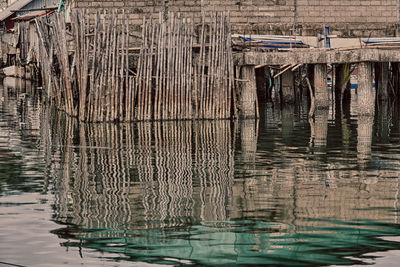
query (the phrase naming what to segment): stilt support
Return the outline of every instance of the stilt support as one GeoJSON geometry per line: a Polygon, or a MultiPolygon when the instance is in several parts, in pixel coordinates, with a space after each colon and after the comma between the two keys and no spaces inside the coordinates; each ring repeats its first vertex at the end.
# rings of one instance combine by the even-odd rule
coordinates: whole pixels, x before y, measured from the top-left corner
{"type": "Polygon", "coordinates": [[[294,75],[293,71],[288,70],[281,75],[281,97],[282,103],[293,104],[295,101],[294,79],[294,75]]]}
{"type": "Polygon", "coordinates": [[[358,108],[358,113],[361,115],[374,115],[375,109],[375,89],[372,85],[372,63],[368,62],[360,62],[358,65],[358,91],[357,89],[358,94],[357,98],[358,108]]]}
{"type": "Polygon", "coordinates": [[[314,86],[315,90],[314,95],[315,93],[315,106],[317,109],[320,108],[328,108],[329,106],[329,94],[327,86],[327,68],[326,64],[315,64],[314,67],[314,86]]]}
{"type": "Polygon", "coordinates": [[[244,119],[252,118],[256,118],[257,99],[256,84],[255,66],[251,65],[245,65],[241,67],[241,78],[242,82],[240,98],[240,117],[244,119]]]}

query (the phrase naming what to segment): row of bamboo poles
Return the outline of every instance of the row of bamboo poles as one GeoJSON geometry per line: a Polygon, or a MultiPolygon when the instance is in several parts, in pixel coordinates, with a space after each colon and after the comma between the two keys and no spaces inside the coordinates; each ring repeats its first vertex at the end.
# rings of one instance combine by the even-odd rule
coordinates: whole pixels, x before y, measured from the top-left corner
{"type": "Polygon", "coordinates": [[[36,19],[40,53],[39,62],[48,97],[57,107],[72,116],[77,116],[82,121],[96,122],[115,121],[169,120],[182,119],[225,119],[235,116],[236,95],[234,89],[234,73],[231,43],[231,29],[228,13],[212,13],[207,17],[203,14],[200,32],[197,33],[193,17],[189,18],[177,13],[160,14],[158,20],[144,17],[139,50],[134,47],[136,35],[131,32],[128,12],[115,10],[109,11],[97,11],[94,15],[85,10],[71,10],[71,24],[67,23],[63,13],[36,19]]]}
{"type": "Polygon", "coordinates": [[[42,72],[42,77],[47,88],[48,96],[53,99],[57,107],[72,116],[78,116],[80,120],[97,122],[104,121],[123,121],[126,116],[124,112],[125,96],[133,84],[133,75],[129,75],[129,58],[128,54],[129,42],[129,14],[123,11],[119,13],[114,10],[109,13],[97,11],[91,23],[89,13],[85,10],[74,10],[71,14],[71,29],[66,22],[64,14],[60,13],[49,18],[45,17],[35,19],[37,28],[41,53],[39,60],[42,72]]]}
{"type": "Polygon", "coordinates": [[[206,28],[205,17],[203,16],[200,38],[200,48],[199,63],[194,69],[196,99],[195,106],[195,117],[208,119],[219,118],[229,118],[232,114],[232,106],[234,114],[236,111],[236,94],[234,91],[234,72],[233,59],[231,45],[231,29],[229,13],[212,13],[209,25],[206,28]]]}
{"type": "MultiPolygon", "coordinates": [[[[151,19],[143,21],[142,45],[138,62],[138,67],[135,91],[137,96],[134,102],[137,101],[137,111],[135,114],[135,120],[149,120],[153,118],[157,120],[180,119],[192,119],[192,94],[193,48],[194,27],[193,20],[176,13],[169,13],[167,22],[160,24],[151,19]]],[[[160,14],[160,22],[162,19],[162,14],[160,14]]]]}

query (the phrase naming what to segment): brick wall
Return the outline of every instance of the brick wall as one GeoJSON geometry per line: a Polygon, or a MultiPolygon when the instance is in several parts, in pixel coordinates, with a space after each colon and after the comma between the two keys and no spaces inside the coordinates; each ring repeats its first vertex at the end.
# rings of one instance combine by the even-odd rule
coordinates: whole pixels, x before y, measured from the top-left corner
{"type": "MultiPolygon", "coordinates": [[[[233,31],[237,33],[250,33],[289,34],[295,20],[302,28],[303,34],[312,35],[320,31],[322,24],[329,24],[334,32],[346,36],[373,36],[384,35],[389,36],[395,34],[398,20],[398,4],[400,0],[203,0],[205,11],[230,11],[233,31]]],[[[85,0],[72,0],[72,7],[79,8],[122,8],[131,10],[133,23],[140,24],[143,14],[152,14],[156,16],[167,4],[168,10],[191,14],[194,12],[196,16],[200,15],[201,9],[201,0],[122,0],[89,1],[85,0]]]]}

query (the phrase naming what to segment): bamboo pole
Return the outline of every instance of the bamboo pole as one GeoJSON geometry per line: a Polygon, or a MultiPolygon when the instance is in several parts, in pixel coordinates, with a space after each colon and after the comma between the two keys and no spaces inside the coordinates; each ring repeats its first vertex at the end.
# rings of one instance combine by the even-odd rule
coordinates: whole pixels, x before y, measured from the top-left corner
{"type": "Polygon", "coordinates": [[[108,55],[107,51],[108,47],[107,42],[108,44],[108,37],[107,39],[109,28],[110,27],[108,23],[106,23],[107,18],[107,14],[105,9],[103,15],[102,40],[102,44],[104,53],[102,53],[101,62],[102,60],[102,67],[100,80],[100,84],[98,102],[97,106],[98,116],[98,121],[103,121],[105,111],[104,109],[105,101],[106,79],[107,78],[106,74],[107,64],[106,64],[108,59],[107,56],[108,55]]]}
{"type": "Polygon", "coordinates": [[[218,17],[217,24],[219,29],[218,32],[218,41],[217,45],[218,49],[217,56],[218,54],[217,74],[216,83],[215,106],[216,110],[215,112],[215,116],[218,120],[222,118],[222,108],[224,100],[223,93],[224,92],[226,88],[224,88],[223,83],[223,67],[224,69],[223,60],[223,54],[224,52],[222,44],[223,42],[223,14],[218,17]]]}
{"type": "Polygon", "coordinates": [[[172,88],[171,93],[172,91],[171,100],[173,114],[171,119],[177,119],[177,78],[178,72],[176,71],[177,69],[178,45],[177,47],[177,35],[178,31],[177,14],[173,13],[174,20],[173,27],[173,59],[172,64],[173,68],[172,77],[172,88]]]}
{"type": "MultiPolygon", "coordinates": [[[[193,44],[194,23],[194,15],[192,15],[192,19],[189,31],[190,39],[189,37],[188,52],[188,56],[189,60],[188,65],[188,89],[187,87],[188,93],[188,104],[189,108],[188,115],[188,119],[194,119],[192,106],[193,100],[193,91],[192,87],[193,83],[193,70],[196,70],[195,69],[193,65],[193,48],[192,50],[193,44]]],[[[196,74],[194,76],[196,79],[196,74]]]]}
{"type": "MultiPolygon", "coordinates": [[[[126,37],[124,25],[125,25],[125,10],[122,10],[121,23],[121,38],[120,63],[120,69],[119,74],[120,82],[119,103],[119,121],[124,121],[125,117],[124,114],[123,105],[124,95],[126,98],[126,93],[127,89],[126,87],[124,91],[124,82],[125,78],[124,74],[125,60],[125,47],[126,49],[125,43],[125,39],[126,37]]],[[[124,107],[127,108],[127,106],[124,107]]]]}
{"type": "Polygon", "coordinates": [[[209,109],[210,89],[210,84],[212,65],[211,67],[212,57],[212,53],[214,46],[213,47],[214,44],[213,35],[214,37],[212,24],[213,20],[213,16],[211,16],[211,20],[210,21],[208,34],[209,38],[209,44],[208,50],[207,79],[205,90],[205,95],[204,100],[205,102],[204,109],[205,116],[203,117],[209,119],[209,109]]]}
{"type": "Polygon", "coordinates": [[[184,17],[180,14],[179,21],[178,29],[179,34],[178,43],[178,52],[179,50],[178,59],[178,86],[177,91],[179,95],[178,96],[178,119],[183,119],[184,117],[184,111],[185,109],[184,104],[185,88],[186,90],[184,83],[185,79],[184,75],[185,75],[184,63],[185,57],[184,48],[185,42],[184,21],[183,23],[184,17]]]}
{"type": "Polygon", "coordinates": [[[146,111],[147,109],[146,116],[146,120],[151,120],[152,118],[151,114],[152,110],[153,103],[152,102],[152,87],[153,77],[152,73],[153,65],[153,57],[155,38],[155,32],[156,26],[154,22],[153,24],[151,19],[150,21],[151,25],[151,43],[149,57],[149,65],[147,91],[147,106],[146,111]]]}
{"type": "Polygon", "coordinates": [[[126,107],[126,121],[131,121],[133,112],[132,109],[134,108],[133,89],[132,83],[129,74],[129,13],[130,15],[129,10],[126,14],[125,21],[125,32],[126,38],[125,61],[126,66],[125,67],[125,87],[128,93],[127,92],[126,102],[127,100],[126,107]]]}
{"type": "Polygon", "coordinates": [[[222,93],[223,108],[222,106],[223,112],[223,117],[224,119],[229,118],[229,102],[228,100],[230,99],[229,94],[230,90],[229,77],[229,61],[228,57],[229,53],[228,51],[231,45],[229,41],[228,30],[227,26],[228,24],[228,19],[227,12],[224,12],[223,25],[223,40],[227,40],[223,43],[223,63],[222,61],[224,71],[223,72],[223,86],[225,89],[223,95],[222,93]]]}
{"type": "Polygon", "coordinates": [[[162,114],[161,106],[162,102],[163,86],[163,72],[164,58],[163,60],[164,53],[163,49],[164,39],[164,24],[162,12],[159,12],[159,28],[158,32],[159,36],[158,37],[158,46],[157,57],[158,55],[157,64],[157,78],[155,92],[155,104],[154,108],[155,110],[154,115],[154,119],[157,120],[161,120],[161,112],[162,114]]]}
{"type": "Polygon", "coordinates": [[[63,20],[64,17],[62,15],[58,15],[57,19],[58,27],[60,28],[59,35],[60,40],[59,41],[59,46],[61,50],[60,59],[61,66],[62,66],[65,84],[66,98],[66,103],[67,105],[66,110],[67,114],[72,115],[76,115],[76,110],[74,109],[71,78],[68,66],[69,66],[68,61],[68,56],[67,43],[65,33],[65,24],[63,20]]]}
{"type": "Polygon", "coordinates": [[[113,121],[115,117],[115,93],[116,89],[115,82],[116,58],[116,13],[114,8],[112,11],[112,29],[110,46],[111,48],[110,54],[111,58],[110,71],[110,79],[108,91],[109,91],[108,95],[109,105],[107,121],[113,121]]]}
{"type": "Polygon", "coordinates": [[[147,18],[143,17],[142,36],[142,45],[138,61],[137,68],[137,72],[135,86],[135,92],[137,95],[137,104],[136,108],[135,117],[136,121],[141,119],[141,115],[142,95],[142,79],[143,65],[145,49],[145,41],[146,23],[146,19],[147,18]]]}
{"type": "Polygon", "coordinates": [[[201,25],[202,24],[201,28],[200,37],[200,52],[198,66],[198,73],[200,81],[199,80],[198,89],[199,91],[196,92],[196,100],[195,104],[196,104],[195,109],[196,117],[194,118],[199,119],[203,114],[202,110],[203,104],[202,106],[204,95],[204,89],[203,91],[204,83],[204,56],[203,56],[205,52],[204,41],[204,35],[205,29],[204,16],[202,11],[201,25]]]}
{"type": "Polygon", "coordinates": [[[211,119],[215,117],[215,102],[216,88],[215,83],[217,79],[217,67],[218,61],[217,63],[218,43],[218,34],[217,23],[218,15],[217,11],[212,13],[213,32],[212,53],[210,81],[210,86],[209,91],[210,89],[209,100],[209,114],[208,119],[211,119]]]}
{"type": "Polygon", "coordinates": [[[160,86],[160,72],[161,52],[161,48],[162,32],[161,34],[162,16],[160,11],[159,16],[159,22],[157,34],[157,44],[156,49],[157,51],[156,56],[157,54],[156,71],[155,89],[154,104],[154,120],[158,120],[159,118],[159,105],[158,100],[159,102],[160,86]]]}
{"type": "Polygon", "coordinates": [[[183,114],[182,110],[183,106],[183,101],[182,101],[184,89],[183,84],[183,80],[182,75],[184,74],[183,69],[183,61],[184,57],[183,50],[184,39],[183,32],[183,27],[182,22],[183,18],[178,12],[178,35],[177,40],[178,44],[177,49],[178,53],[177,54],[177,71],[178,69],[177,78],[177,119],[181,119],[183,118],[183,114]]]}
{"type": "Polygon", "coordinates": [[[191,114],[189,98],[191,94],[191,89],[189,86],[189,81],[191,80],[190,73],[190,58],[191,56],[189,48],[191,48],[190,45],[190,29],[189,18],[185,17],[185,24],[184,33],[185,31],[184,37],[185,35],[184,50],[185,58],[183,66],[184,70],[184,99],[183,97],[184,106],[183,117],[185,120],[190,119],[191,114]]]}
{"type": "MultiPolygon", "coordinates": [[[[106,38],[106,63],[105,74],[105,78],[104,95],[105,109],[104,120],[107,121],[109,120],[110,107],[111,103],[111,96],[110,92],[111,84],[111,77],[110,79],[111,69],[112,47],[111,48],[112,40],[111,42],[113,29],[113,25],[112,13],[110,17],[111,21],[107,29],[106,38]]],[[[103,121],[103,118],[100,120],[103,121]]]]}

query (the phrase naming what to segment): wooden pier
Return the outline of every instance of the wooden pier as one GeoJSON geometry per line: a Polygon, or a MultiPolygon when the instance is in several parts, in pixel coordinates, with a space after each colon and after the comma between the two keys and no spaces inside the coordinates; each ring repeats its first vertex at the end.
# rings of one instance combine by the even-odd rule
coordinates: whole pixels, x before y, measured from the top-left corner
{"type": "Polygon", "coordinates": [[[271,67],[282,69],[274,78],[279,76],[281,81],[281,103],[292,103],[296,93],[293,80],[293,72],[301,66],[307,66],[307,79],[311,79],[310,85],[313,96],[315,108],[329,108],[329,93],[327,83],[327,64],[332,65],[336,77],[333,90],[335,90],[336,102],[343,102],[343,91],[351,76],[349,66],[353,65],[357,72],[358,87],[357,92],[357,110],[360,115],[373,115],[376,98],[380,101],[388,101],[390,95],[397,97],[399,73],[398,68],[400,60],[400,46],[370,48],[368,47],[332,49],[319,48],[311,49],[293,49],[285,51],[248,51],[234,54],[234,64],[242,69],[240,80],[242,84],[241,91],[246,96],[245,101],[240,101],[243,116],[249,118],[257,117],[257,91],[261,91],[257,86],[256,69],[271,67]],[[389,71],[392,75],[390,80],[388,76],[389,71]],[[372,86],[374,81],[376,86],[372,86]]]}

